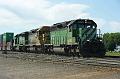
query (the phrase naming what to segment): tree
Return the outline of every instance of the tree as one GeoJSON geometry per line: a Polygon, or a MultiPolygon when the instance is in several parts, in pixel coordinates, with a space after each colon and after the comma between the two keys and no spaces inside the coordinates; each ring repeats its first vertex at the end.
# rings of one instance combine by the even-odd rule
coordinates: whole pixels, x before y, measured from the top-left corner
{"type": "Polygon", "coordinates": [[[120,45],[120,33],[119,32],[117,33],[106,33],[103,35],[103,39],[105,46],[108,51],[113,51],[115,49],[116,45],[120,45]]]}

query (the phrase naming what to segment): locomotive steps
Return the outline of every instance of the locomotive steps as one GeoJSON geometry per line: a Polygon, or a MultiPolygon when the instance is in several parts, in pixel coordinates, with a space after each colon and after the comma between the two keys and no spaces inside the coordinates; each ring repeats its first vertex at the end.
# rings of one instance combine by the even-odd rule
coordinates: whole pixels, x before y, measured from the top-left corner
{"type": "Polygon", "coordinates": [[[75,57],[70,57],[62,56],[54,55],[40,54],[30,53],[18,52],[14,52],[8,51],[7,54],[2,54],[2,51],[0,51],[0,57],[11,58],[15,58],[19,59],[32,61],[35,62],[41,62],[50,63],[54,63],[58,64],[59,63],[67,64],[78,65],[82,65],[80,64],[85,65],[99,66],[106,67],[116,67],[120,68],[120,58],[107,58],[109,57],[101,58],[87,58],[79,57],[81,58],[75,57]]]}

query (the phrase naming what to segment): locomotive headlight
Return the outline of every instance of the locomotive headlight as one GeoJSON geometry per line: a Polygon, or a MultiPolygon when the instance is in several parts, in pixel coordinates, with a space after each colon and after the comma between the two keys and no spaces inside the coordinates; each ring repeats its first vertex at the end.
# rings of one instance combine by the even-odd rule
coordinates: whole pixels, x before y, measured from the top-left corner
{"type": "Polygon", "coordinates": [[[88,40],[86,41],[91,41],[89,40],[88,40]]]}
{"type": "Polygon", "coordinates": [[[102,40],[99,41],[102,42],[102,40]]]}

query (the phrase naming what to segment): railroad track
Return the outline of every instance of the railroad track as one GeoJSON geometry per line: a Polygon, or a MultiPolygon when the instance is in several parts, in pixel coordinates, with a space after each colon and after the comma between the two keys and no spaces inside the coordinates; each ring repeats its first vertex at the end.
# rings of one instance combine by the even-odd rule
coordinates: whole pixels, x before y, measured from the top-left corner
{"type": "Polygon", "coordinates": [[[55,63],[59,62],[58,63],[60,62],[65,63],[70,63],[80,65],[80,64],[85,65],[89,65],[98,66],[111,67],[119,67],[120,69],[120,60],[116,60],[112,59],[114,60],[110,59],[109,61],[109,59],[95,58],[81,58],[77,59],[59,59],[51,62],[55,63]]]}
{"type": "Polygon", "coordinates": [[[25,59],[34,60],[42,62],[58,63],[70,64],[81,65],[81,64],[84,65],[90,65],[97,66],[112,67],[119,67],[120,69],[120,58],[107,58],[109,57],[101,58],[85,58],[79,57],[81,58],[73,57],[69,57],[63,56],[53,55],[39,54],[30,53],[26,53],[12,52],[14,53],[9,52],[8,54],[1,54],[0,52],[0,56],[4,56],[10,58],[14,57],[13,58],[25,59]]]}

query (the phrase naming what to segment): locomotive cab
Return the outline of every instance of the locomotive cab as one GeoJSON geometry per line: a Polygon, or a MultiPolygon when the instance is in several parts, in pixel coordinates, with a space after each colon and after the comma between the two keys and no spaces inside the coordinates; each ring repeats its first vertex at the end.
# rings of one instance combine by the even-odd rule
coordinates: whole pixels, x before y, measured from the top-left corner
{"type": "Polygon", "coordinates": [[[105,47],[102,41],[100,40],[102,39],[98,39],[97,34],[97,24],[92,20],[78,20],[74,21],[71,25],[70,24],[68,28],[70,33],[71,31],[72,33],[72,37],[75,38],[75,44],[77,44],[79,48],[80,55],[84,56],[85,57],[92,57],[90,56],[94,57],[92,56],[97,57],[103,57],[105,54],[105,47]]]}
{"type": "Polygon", "coordinates": [[[72,32],[72,37],[75,37],[77,43],[78,43],[80,38],[82,42],[83,41],[84,41],[96,38],[96,37],[97,30],[96,32],[97,28],[96,22],[95,24],[92,20],[87,20],[81,21],[83,20],[79,20],[69,26],[69,32],[72,32]]]}

